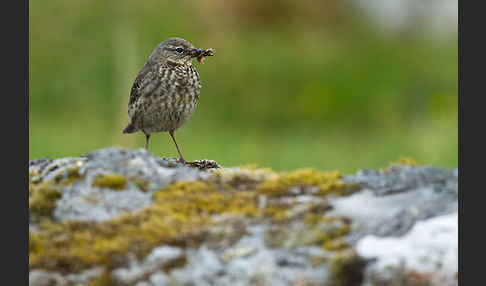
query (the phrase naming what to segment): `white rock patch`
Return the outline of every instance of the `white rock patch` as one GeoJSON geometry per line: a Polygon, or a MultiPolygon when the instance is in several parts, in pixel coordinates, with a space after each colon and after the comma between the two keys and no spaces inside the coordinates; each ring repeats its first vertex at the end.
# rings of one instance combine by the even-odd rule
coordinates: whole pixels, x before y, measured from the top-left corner
{"type": "Polygon", "coordinates": [[[442,281],[449,281],[454,280],[458,271],[458,212],[433,218],[423,221],[417,222],[410,232],[401,237],[395,238],[382,238],[371,235],[365,237],[359,241],[356,247],[357,253],[366,258],[375,258],[378,260],[374,264],[375,271],[382,272],[388,268],[403,267],[408,270],[420,273],[434,274],[442,281]]]}

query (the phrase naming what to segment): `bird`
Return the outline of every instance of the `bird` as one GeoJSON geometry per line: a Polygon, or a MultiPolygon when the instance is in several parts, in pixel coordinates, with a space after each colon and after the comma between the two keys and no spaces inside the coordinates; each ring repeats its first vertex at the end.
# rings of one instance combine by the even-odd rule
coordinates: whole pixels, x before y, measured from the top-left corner
{"type": "Polygon", "coordinates": [[[199,73],[191,63],[195,58],[201,64],[205,56],[213,56],[214,49],[202,49],[196,48],[187,40],[177,37],[171,37],[157,45],[138,74],[131,88],[128,106],[129,124],[121,131],[125,133],[134,133],[140,131],[145,134],[145,148],[148,152],[149,141],[151,134],[159,132],[168,132],[176,146],[179,156],[178,161],[184,164],[191,164],[185,160],[174,136],[174,132],[181,127],[192,115],[199,100],[201,85],[199,73]]]}

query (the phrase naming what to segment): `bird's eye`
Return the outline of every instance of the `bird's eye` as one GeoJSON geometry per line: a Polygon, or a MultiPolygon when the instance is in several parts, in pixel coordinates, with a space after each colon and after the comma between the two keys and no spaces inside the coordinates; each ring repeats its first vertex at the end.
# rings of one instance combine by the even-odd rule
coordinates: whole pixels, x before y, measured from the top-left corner
{"type": "Polygon", "coordinates": [[[182,47],[181,49],[180,47],[176,49],[177,53],[182,53],[184,51],[182,47]]]}

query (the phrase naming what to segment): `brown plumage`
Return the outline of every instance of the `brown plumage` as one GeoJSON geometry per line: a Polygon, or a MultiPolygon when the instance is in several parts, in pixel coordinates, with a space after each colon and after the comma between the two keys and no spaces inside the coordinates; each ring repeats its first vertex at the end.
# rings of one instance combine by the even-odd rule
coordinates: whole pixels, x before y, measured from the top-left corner
{"type": "Polygon", "coordinates": [[[192,64],[192,60],[196,57],[201,64],[203,57],[213,55],[213,49],[202,50],[195,48],[192,44],[182,38],[169,38],[157,46],[137,76],[131,89],[128,110],[130,122],[122,133],[133,133],[141,130],[146,136],[145,147],[148,151],[148,143],[151,134],[157,132],[169,132],[177,148],[181,162],[186,163],[174,137],[174,132],[184,124],[193,113],[199,99],[201,86],[198,72],[192,64]]]}

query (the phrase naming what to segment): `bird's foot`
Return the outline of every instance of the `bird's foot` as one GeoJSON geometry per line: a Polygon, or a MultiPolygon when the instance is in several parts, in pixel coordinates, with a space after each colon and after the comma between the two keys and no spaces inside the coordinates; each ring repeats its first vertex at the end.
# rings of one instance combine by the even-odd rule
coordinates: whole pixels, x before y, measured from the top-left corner
{"type": "Polygon", "coordinates": [[[209,160],[201,160],[190,162],[186,161],[183,159],[179,158],[178,161],[178,162],[191,167],[195,167],[201,170],[211,169],[216,168],[220,168],[220,167],[215,161],[209,160]]]}
{"type": "Polygon", "coordinates": [[[189,162],[184,159],[184,158],[180,158],[176,161],[178,162],[185,165],[189,165],[194,166],[194,164],[197,162],[189,162]]]}

